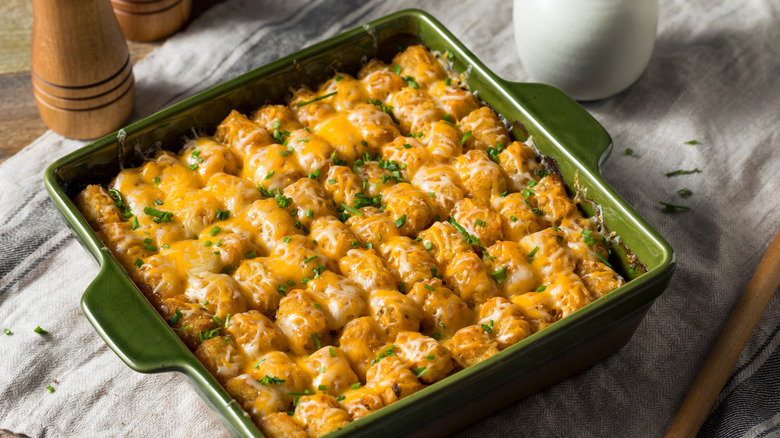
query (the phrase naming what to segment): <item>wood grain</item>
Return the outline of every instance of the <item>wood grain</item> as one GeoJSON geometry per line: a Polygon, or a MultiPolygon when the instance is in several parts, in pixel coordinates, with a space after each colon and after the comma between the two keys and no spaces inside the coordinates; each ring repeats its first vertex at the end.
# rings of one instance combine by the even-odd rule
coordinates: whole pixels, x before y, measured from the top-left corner
{"type": "MultiPolygon", "coordinates": [[[[30,70],[31,37],[32,27],[32,3],[28,0],[0,0],[0,97],[0,155],[0,164],[47,131],[47,128],[38,114],[32,89],[30,70]]],[[[127,41],[128,47],[133,64],[143,58],[166,40],[150,43],[127,41]]],[[[191,15],[193,20],[215,5],[227,0],[194,0],[191,15]]]]}
{"type": "Polygon", "coordinates": [[[41,135],[46,132],[47,128],[38,113],[35,102],[29,73],[17,73],[0,75],[0,93],[3,97],[0,101],[0,146],[0,162],[4,161],[41,135]]]}
{"type": "Polygon", "coordinates": [[[133,72],[128,49],[123,34],[109,0],[33,0],[32,56],[31,60],[33,91],[41,117],[49,128],[66,137],[77,139],[96,139],[123,127],[133,111],[135,93],[133,72]]]}
{"type": "Polygon", "coordinates": [[[680,438],[695,437],[743,350],[770,300],[780,286],[780,231],[778,231],[731,315],[675,418],[666,435],[667,438],[680,438]]]}
{"type": "Polygon", "coordinates": [[[111,0],[114,11],[124,34],[128,40],[141,41],[155,41],[173,34],[186,24],[189,18],[192,4],[191,0],[111,0]]]}

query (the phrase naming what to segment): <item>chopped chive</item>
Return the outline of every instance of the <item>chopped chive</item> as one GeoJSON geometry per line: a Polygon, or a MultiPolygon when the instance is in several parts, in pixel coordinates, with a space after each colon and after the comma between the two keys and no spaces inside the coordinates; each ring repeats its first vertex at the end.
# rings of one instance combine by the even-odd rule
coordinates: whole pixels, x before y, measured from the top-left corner
{"type": "Polygon", "coordinates": [[[49,393],[54,393],[55,391],[55,389],[50,385],[49,385],[45,388],[47,389],[49,393]]]}
{"type": "Polygon", "coordinates": [[[587,229],[583,229],[580,234],[584,236],[583,241],[590,246],[594,245],[596,243],[596,239],[592,236],[592,231],[587,229]]]}
{"type": "Polygon", "coordinates": [[[691,190],[687,189],[680,189],[682,190],[678,190],[677,193],[680,197],[685,198],[691,197],[693,193],[691,190]]]}
{"type": "Polygon", "coordinates": [[[333,92],[313,99],[309,101],[296,103],[298,108],[299,108],[312,103],[331,97],[337,94],[337,92],[333,92]]]}
{"type": "Polygon", "coordinates": [[[134,216],[131,221],[131,228],[134,230],[138,228],[139,228],[139,224],[137,216],[134,216]]]}
{"type": "Polygon", "coordinates": [[[268,180],[269,179],[274,175],[275,171],[273,170],[272,170],[268,172],[264,179],[268,180]]]}
{"type": "Polygon", "coordinates": [[[425,289],[427,289],[433,291],[436,289],[432,286],[428,285],[424,285],[425,289]]]}
{"type": "Polygon", "coordinates": [[[134,263],[135,266],[139,268],[143,265],[143,261],[141,259],[137,258],[134,263]]]}
{"type": "Polygon", "coordinates": [[[6,328],[4,330],[3,328],[3,333],[8,336],[14,335],[13,334],[13,333],[10,329],[6,328]]]}
{"type": "Polygon", "coordinates": [[[491,319],[488,324],[481,324],[481,328],[488,333],[492,333],[494,326],[494,321],[491,319]]]}
{"type": "Polygon", "coordinates": [[[313,218],[314,216],[313,210],[309,208],[307,208],[305,215],[310,218],[313,218]]]}
{"type": "Polygon", "coordinates": [[[357,382],[351,385],[351,389],[356,390],[360,388],[361,387],[361,383],[359,382],[357,382]]]}
{"type": "Polygon", "coordinates": [[[400,65],[396,64],[394,64],[393,70],[396,75],[400,75],[401,71],[401,69],[400,65]]]}
{"type": "Polygon", "coordinates": [[[221,230],[222,229],[218,226],[214,226],[209,232],[209,236],[210,234],[212,237],[217,235],[221,230]]]}
{"type": "Polygon", "coordinates": [[[335,358],[336,356],[336,352],[334,347],[329,347],[329,351],[330,357],[335,358]]]}
{"type": "Polygon", "coordinates": [[[461,145],[465,144],[466,141],[471,138],[473,134],[472,131],[468,131],[464,133],[460,141],[461,145]]]}
{"type": "Polygon", "coordinates": [[[318,255],[314,255],[304,260],[304,264],[308,264],[307,263],[318,258],[318,255]]]}
{"type": "Polygon", "coordinates": [[[690,145],[695,145],[700,144],[700,142],[696,140],[689,140],[691,141],[686,141],[685,144],[690,145]]]}
{"type": "Polygon", "coordinates": [[[515,222],[519,219],[516,216],[512,215],[511,214],[510,219],[513,222],[515,222]]]}
{"type": "Polygon", "coordinates": [[[311,334],[311,337],[314,343],[315,347],[315,348],[319,350],[322,347],[320,338],[317,332],[311,334]]]}
{"type": "Polygon", "coordinates": [[[407,217],[406,217],[405,213],[404,215],[400,216],[395,222],[397,228],[401,228],[406,222],[407,217]]]}
{"type": "MultiPolygon", "coordinates": [[[[255,379],[262,385],[267,385],[271,384],[280,385],[286,381],[285,379],[277,378],[279,377],[265,375],[264,379],[259,380],[255,379]]],[[[260,363],[259,361],[258,364],[260,363]]]]}
{"type": "Polygon", "coordinates": [[[450,86],[451,84],[451,77],[450,79],[449,77],[445,79],[445,84],[446,86],[450,86]]]}
{"type": "Polygon", "coordinates": [[[428,361],[431,361],[435,359],[435,355],[432,354],[427,356],[424,358],[428,361]]]}
{"type": "Polygon", "coordinates": [[[666,173],[665,176],[669,177],[679,175],[685,175],[689,174],[700,173],[701,171],[697,168],[696,168],[692,170],[683,170],[681,169],[666,173]]]}
{"type": "Polygon", "coordinates": [[[412,368],[412,372],[418,377],[426,373],[428,369],[426,368],[428,367],[421,367],[413,369],[412,368]]]}
{"type": "Polygon", "coordinates": [[[159,184],[161,181],[159,177],[154,177],[153,180],[153,182],[155,186],[159,185],[159,184]]]}
{"type": "Polygon", "coordinates": [[[528,255],[528,263],[532,263],[534,259],[535,254],[540,250],[539,246],[535,246],[532,250],[528,255]]]}
{"type": "Polygon", "coordinates": [[[279,156],[286,157],[291,155],[294,153],[294,149],[291,147],[289,147],[283,151],[279,152],[278,153],[279,156]]]}
{"type": "Polygon", "coordinates": [[[285,296],[286,296],[288,289],[287,285],[283,284],[279,284],[278,286],[277,284],[277,290],[280,295],[285,296]]]}
{"type": "Polygon", "coordinates": [[[425,249],[427,250],[431,250],[433,246],[432,242],[430,241],[426,241],[424,245],[425,249]]]}
{"type": "Polygon", "coordinates": [[[596,254],[599,259],[608,267],[611,268],[612,266],[607,260],[600,252],[596,251],[596,254]]]}
{"type": "Polygon", "coordinates": [[[534,291],[538,293],[545,291],[546,290],[546,286],[544,285],[540,286],[534,291]]]}
{"type": "Polygon", "coordinates": [[[265,358],[261,358],[253,367],[254,369],[258,369],[263,362],[265,361],[265,358]]]}
{"type": "Polygon", "coordinates": [[[291,240],[292,239],[288,236],[287,236],[282,239],[283,243],[289,243],[291,240]]]}
{"type": "Polygon", "coordinates": [[[357,216],[362,216],[363,214],[362,212],[350,206],[343,203],[341,205],[342,209],[343,208],[351,214],[357,216]]]}
{"type": "Polygon", "coordinates": [[[45,335],[49,333],[48,331],[43,329],[39,326],[37,326],[34,330],[34,332],[41,335],[45,335]]]}
{"type": "Polygon", "coordinates": [[[249,259],[253,259],[257,257],[256,251],[251,251],[246,253],[245,254],[245,258],[249,259]]]}
{"type": "Polygon", "coordinates": [[[485,227],[486,226],[486,222],[480,219],[476,219],[474,224],[475,228],[477,226],[481,227],[485,227]]]}
{"type": "Polygon", "coordinates": [[[634,153],[633,149],[630,148],[626,148],[624,153],[626,154],[624,155],[632,155],[634,153]]]}
{"type": "Polygon", "coordinates": [[[172,326],[179,322],[183,317],[183,315],[179,309],[177,308],[173,317],[172,317],[167,321],[170,326],[172,326]]]}
{"type": "Polygon", "coordinates": [[[506,280],[507,276],[506,271],[506,266],[505,266],[500,269],[490,274],[493,279],[499,284],[505,280],[506,280]]]}
{"type": "Polygon", "coordinates": [[[161,211],[148,206],[144,208],[144,213],[155,218],[152,220],[157,223],[164,222],[170,222],[174,215],[170,212],[161,211]]]}
{"type": "Polygon", "coordinates": [[[665,207],[665,211],[672,213],[674,213],[680,211],[690,211],[691,209],[690,207],[672,204],[663,202],[658,202],[661,204],[665,207]]]}

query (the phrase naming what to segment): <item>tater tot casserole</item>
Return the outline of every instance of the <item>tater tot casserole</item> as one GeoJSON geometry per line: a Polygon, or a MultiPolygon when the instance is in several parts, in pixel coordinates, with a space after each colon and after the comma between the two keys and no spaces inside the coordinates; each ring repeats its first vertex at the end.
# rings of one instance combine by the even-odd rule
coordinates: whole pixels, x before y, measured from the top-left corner
{"type": "Polygon", "coordinates": [[[177,154],[162,149],[138,167],[123,169],[108,185],[89,185],[74,198],[81,213],[161,316],[268,437],[316,437],[326,434],[492,356],[625,284],[609,263],[609,235],[571,199],[560,175],[543,164],[531,138],[520,134],[465,86],[464,78],[448,68],[447,54],[432,53],[423,45],[408,46],[389,63],[372,59],[355,76],[339,72],[315,89],[292,89],[286,104],[265,104],[249,114],[232,111],[212,133],[190,138],[177,154]]]}

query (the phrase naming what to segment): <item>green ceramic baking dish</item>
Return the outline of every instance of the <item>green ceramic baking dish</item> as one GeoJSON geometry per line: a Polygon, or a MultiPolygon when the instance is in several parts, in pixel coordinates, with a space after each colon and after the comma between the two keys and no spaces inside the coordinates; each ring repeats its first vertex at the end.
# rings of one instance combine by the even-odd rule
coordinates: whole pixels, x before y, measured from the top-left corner
{"type": "MultiPolygon", "coordinates": [[[[401,46],[420,42],[437,51],[452,50],[456,71],[468,71],[468,86],[509,121],[519,121],[534,138],[540,151],[554,159],[570,190],[579,192],[598,205],[606,227],[620,237],[613,242],[610,262],[630,282],[617,290],[491,358],[447,378],[373,414],[332,433],[329,437],[353,437],[438,436],[447,434],[581,370],[619,350],[630,338],[650,306],[666,287],[676,265],[673,251],[666,241],[611,188],[600,175],[599,166],[611,150],[611,137],[584,109],[558,89],[544,84],[506,82],[492,73],[446,29],[431,16],[417,9],[397,12],[276,61],[185,100],[59,159],[45,171],[45,186],[80,242],[98,261],[101,271],[82,296],[81,304],[85,315],[112,349],[129,367],[141,372],[179,371],[188,377],[228,432],[235,436],[263,436],[249,418],[171,330],[92,231],[70,199],[88,183],[107,183],[125,165],[137,164],[159,147],[177,151],[193,128],[210,134],[232,108],[246,113],[266,102],[282,102],[290,86],[318,83],[335,70],[356,73],[362,61],[377,57],[388,62],[401,46]]],[[[586,202],[583,208],[592,215],[599,211],[586,202]]]]}

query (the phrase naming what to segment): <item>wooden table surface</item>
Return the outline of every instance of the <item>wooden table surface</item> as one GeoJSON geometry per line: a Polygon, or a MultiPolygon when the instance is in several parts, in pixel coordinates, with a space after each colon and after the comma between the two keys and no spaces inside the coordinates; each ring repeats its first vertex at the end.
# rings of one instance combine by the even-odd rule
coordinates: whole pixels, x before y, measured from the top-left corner
{"type": "MultiPolygon", "coordinates": [[[[47,131],[47,127],[38,114],[33,94],[30,73],[30,55],[32,24],[32,0],[0,0],[0,164],[47,131]]],[[[132,62],[137,62],[165,41],[161,40],[153,43],[143,43],[128,41],[128,46],[132,62]]],[[[209,8],[226,0],[193,0],[192,18],[196,18],[209,8]]]]}

